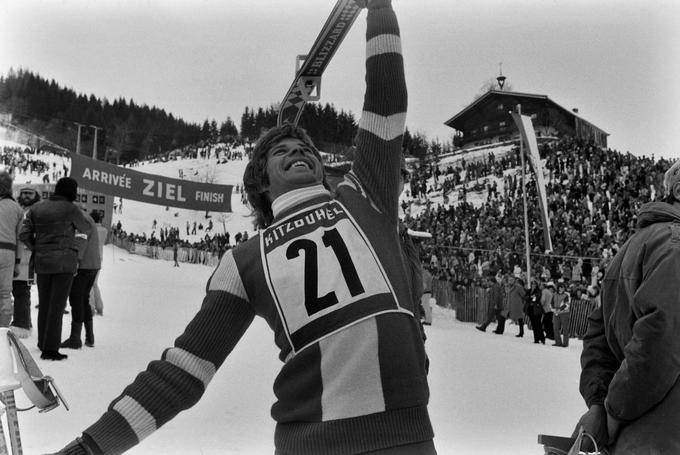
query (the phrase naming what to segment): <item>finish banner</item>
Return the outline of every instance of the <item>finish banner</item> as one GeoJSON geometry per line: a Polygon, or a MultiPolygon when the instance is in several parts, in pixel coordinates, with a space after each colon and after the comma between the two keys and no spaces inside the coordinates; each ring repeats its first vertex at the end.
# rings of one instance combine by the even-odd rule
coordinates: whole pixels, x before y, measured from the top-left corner
{"type": "Polygon", "coordinates": [[[176,179],[135,171],[129,168],[114,165],[71,153],[71,169],[70,176],[78,181],[79,187],[100,193],[153,204],[196,210],[220,212],[232,212],[231,205],[232,185],[219,185],[176,179]]]}

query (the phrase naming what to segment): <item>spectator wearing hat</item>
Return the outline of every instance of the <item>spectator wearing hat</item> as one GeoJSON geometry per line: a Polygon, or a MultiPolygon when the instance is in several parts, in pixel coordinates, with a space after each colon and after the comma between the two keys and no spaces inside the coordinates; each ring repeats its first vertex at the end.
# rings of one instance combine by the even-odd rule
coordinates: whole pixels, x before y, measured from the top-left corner
{"type": "Polygon", "coordinates": [[[23,215],[23,211],[12,195],[13,178],[7,171],[0,171],[0,327],[9,327],[13,316],[12,295],[12,284],[14,276],[18,275],[22,254],[22,246],[18,236],[20,229],[23,215]]]}
{"type": "MultiPolygon", "coordinates": [[[[9,329],[19,338],[26,338],[31,335],[32,330],[31,313],[31,287],[35,280],[32,253],[24,243],[20,242],[23,250],[19,267],[19,272],[14,278],[12,285],[12,293],[14,300],[14,304],[13,319],[9,329]]],[[[29,187],[25,187],[20,189],[17,201],[25,213],[34,204],[40,200],[40,196],[34,188],[29,187]]]]}
{"type": "Polygon", "coordinates": [[[20,238],[33,252],[39,299],[38,322],[38,347],[42,351],[41,359],[60,360],[67,359],[66,355],[60,353],[62,322],[64,309],[79,262],[82,258],[88,235],[90,235],[92,228],[82,212],[74,203],[77,195],[77,181],[68,177],[63,177],[57,181],[53,195],[35,204],[26,212],[20,233],[20,238]]]}
{"type": "Polygon", "coordinates": [[[664,175],[665,199],[643,205],[639,212],[635,234],[625,243],[608,268],[602,283],[602,303],[589,317],[581,358],[580,391],[589,409],[578,422],[576,429],[582,427],[594,437],[599,447],[605,447],[614,455],[646,453],[680,454],[680,340],[678,333],[680,321],[680,293],[678,289],[678,274],[680,270],[680,161],[676,161],[664,175]]]}

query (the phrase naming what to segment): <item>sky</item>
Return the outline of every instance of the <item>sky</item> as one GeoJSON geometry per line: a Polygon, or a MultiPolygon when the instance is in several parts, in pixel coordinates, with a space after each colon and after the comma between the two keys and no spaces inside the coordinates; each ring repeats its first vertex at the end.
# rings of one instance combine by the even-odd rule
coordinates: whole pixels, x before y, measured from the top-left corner
{"type": "MultiPolygon", "coordinates": [[[[520,455],[543,452],[537,441],[538,433],[569,436],[586,407],[578,391],[582,342],[572,338],[568,349],[533,343],[532,332],[526,331],[524,338],[515,338],[519,327],[509,322],[503,336],[492,335],[493,323],[485,334],[475,330],[475,323],[457,321],[452,310],[435,307],[432,326],[426,327],[430,394],[429,410],[435,433],[435,444],[439,454],[520,455]]],[[[105,246],[99,285],[104,303],[104,315],[94,318],[95,347],[62,351],[70,356],[62,363],[40,360],[35,330],[30,338],[23,340],[44,374],[53,377],[70,407],[69,412],[62,406],[43,414],[34,409],[18,414],[24,454],[52,453],[66,445],[100,417],[107,407],[151,360],[158,359],[165,348],[170,347],[200,306],[213,267],[183,263],[176,269],[171,260],[153,260],[110,245],[105,246]]],[[[256,455],[273,454],[274,424],[269,411],[274,401],[273,382],[281,366],[270,327],[258,316],[217,373],[197,405],[179,415],[127,453],[131,455],[256,455]]],[[[186,219],[205,223],[204,212],[172,209],[126,200],[122,214],[115,215],[128,232],[149,232],[154,218],[160,226],[183,226],[186,219]]],[[[183,160],[140,165],[139,171],[175,177],[181,168],[186,172],[204,167],[207,160],[183,160]]],[[[227,229],[233,232],[251,225],[238,194],[234,194],[227,229]]],[[[221,182],[240,179],[246,161],[234,161],[217,166],[221,182]]],[[[21,390],[15,393],[19,409],[30,405],[21,390]]],[[[69,333],[70,315],[64,315],[63,338],[69,333]]],[[[38,177],[19,173],[16,180],[17,184],[38,177]]],[[[32,301],[37,303],[37,289],[32,287],[32,301]]],[[[37,309],[32,308],[33,324],[36,328],[37,309]]]]}
{"type": "MultiPolygon", "coordinates": [[[[489,80],[494,80],[501,70],[514,91],[546,95],[566,109],[578,108],[582,117],[609,133],[609,146],[619,152],[680,158],[680,88],[676,82],[680,66],[680,2],[673,0],[512,0],[393,0],[400,23],[409,96],[408,128],[447,142],[454,132],[443,123],[471,103],[489,80]]],[[[163,109],[188,121],[201,123],[206,119],[222,121],[229,116],[238,124],[245,107],[265,107],[279,102],[292,82],[296,55],[307,53],[332,7],[333,1],[269,0],[191,1],[125,0],[0,0],[0,73],[6,74],[10,67],[30,70],[81,93],[111,100],[120,97],[163,109]]],[[[323,76],[321,101],[359,116],[363,97],[365,12],[362,13],[323,76]]]]}

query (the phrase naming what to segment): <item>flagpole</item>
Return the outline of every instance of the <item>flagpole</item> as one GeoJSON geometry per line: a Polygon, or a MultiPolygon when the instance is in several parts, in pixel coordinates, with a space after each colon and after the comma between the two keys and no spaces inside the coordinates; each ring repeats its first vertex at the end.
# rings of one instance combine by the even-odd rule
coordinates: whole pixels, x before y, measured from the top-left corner
{"type": "MultiPolygon", "coordinates": [[[[528,226],[527,200],[526,193],[525,159],[524,158],[525,154],[523,137],[520,131],[520,153],[521,161],[522,183],[523,208],[524,214],[525,247],[527,271],[527,282],[525,283],[525,287],[530,288],[531,278],[530,253],[529,231],[528,226]]],[[[521,104],[517,104],[517,114],[521,115],[521,104]]]]}

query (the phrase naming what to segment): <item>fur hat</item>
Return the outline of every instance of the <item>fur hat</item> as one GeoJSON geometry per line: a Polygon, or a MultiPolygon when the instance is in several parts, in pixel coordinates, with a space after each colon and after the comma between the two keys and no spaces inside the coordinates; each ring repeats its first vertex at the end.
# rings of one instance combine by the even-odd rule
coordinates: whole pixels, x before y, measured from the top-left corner
{"type": "Polygon", "coordinates": [[[75,201],[77,195],[77,191],[78,185],[76,180],[72,178],[68,177],[63,177],[58,180],[56,184],[54,194],[60,196],[64,197],[71,202],[75,201]]]}
{"type": "Polygon", "coordinates": [[[673,186],[680,181],[680,160],[677,160],[666,172],[664,175],[664,187],[666,196],[671,195],[673,190],[673,186]]]}
{"type": "Polygon", "coordinates": [[[8,172],[4,171],[0,171],[0,197],[12,197],[12,188],[13,178],[8,172]]]}

